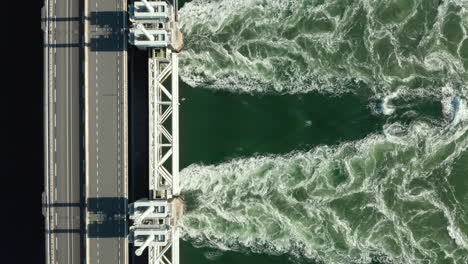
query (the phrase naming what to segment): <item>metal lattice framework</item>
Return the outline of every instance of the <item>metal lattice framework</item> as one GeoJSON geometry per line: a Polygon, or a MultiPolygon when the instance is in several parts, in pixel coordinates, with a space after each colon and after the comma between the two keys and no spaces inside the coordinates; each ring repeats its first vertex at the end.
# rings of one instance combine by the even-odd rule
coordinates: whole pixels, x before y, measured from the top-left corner
{"type": "MultiPolygon", "coordinates": [[[[179,105],[178,82],[178,60],[177,53],[173,53],[168,49],[150,49],[148,61],[149,81],[149,143],[150,147],[149,152],[149,185],[150,199],[170,199],[179,194],[179,105]],[[171,76],[170,88],[166,88],[165,84],[169,76],[171,76]]],[[[175,216],[172,216],[171,228],[172,228],[170,243],[164,247],[157,247],[153,246],[149,247],[148,256],[148,262],[151,264],[179,264],[179,234],[175,224],[175,216]]]]}
{"type": "Polygon", "coordinates": [[[150,198],[155,199],[158,197],[164,197],[171,198],[172,195],[178,195],[179,179],[179,123],[178,66],[178,62],[177,53],[173,53],[168,49],[159,50],[153,49],[149,51],[148,67],[149,85],[149,142],[150,146],[149,157],[149,180],[150,198]],[[168,88],[163,84],[171,74],[171,88],[168,88]]]}
{"type": "Polygon", "coordinates": [[[139,255],[148,247],[148,264],[179,264],[179,233],[176,227],[179,209],[175,201],[180,192],[179,183],[179,98],[178,75],[178,58],[174,48],[174,41],[179,33],[175,19],[176,15],[177,0],[173,1],[175,5],[163,0],[143,0],[134,2],[130,9],[130,20],[133,26],[129,33],[129,41],[140,49],[148,49],[149,141],[149,200],[140,200],[132,204],[132,212],[129,217],[135,220],[133,225],[130,229],[130,233],[135,246],[139,246],[135,253],[139,255]],[[168,215],[163,218],[155,215],[151,203],[168,201],[168,215]]]}

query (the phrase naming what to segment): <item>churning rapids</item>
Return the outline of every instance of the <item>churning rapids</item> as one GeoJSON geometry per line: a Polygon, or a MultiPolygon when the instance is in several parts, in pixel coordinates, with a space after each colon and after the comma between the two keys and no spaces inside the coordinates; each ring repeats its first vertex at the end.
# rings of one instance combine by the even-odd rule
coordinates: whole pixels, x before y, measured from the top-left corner
{"type": "Polygon", "coordinates": [[[193,86],[201,86],[245,92],[263,92],[300,93],[318,91],[337,94],[349,90],[350,83],[369,93],[385,94],[405,89],[426,94],[436,93],[440,86],[450,83],[456,85],[468,81],[468,40],[467,35],[468,13],[468,0],[379,0],[238,0],[196,0],[186,4],[181,11],[181,24],[187,40],[187,49],[182,55],[182,68],[181,73],[183,80],[193,86]]]}
{"type": "Polygon", "coordinates": [[[278,93],[297,94],[315,92],[339,96],[348,91],[368,99],[375,113],[389,117],[381,132],[371,134],[362,139],[333,146],[318,145],[309,151],[295,151],[285,155],[258,155],[248,158],[240,158],[215,165],[192,164],[181,172],[183,195],[187,201],[187,210],[181,225],[184,238],[197,245],[214,247],[223,250],[249,251],[273,254],[288,254],[325,263],[370,263],[374,260],[396,264],[421,263],[468,263],[468,87],[468,1],[404,0],[238,0],[195,0],[186,4],[181,11],[181,23],[187,42],[186,50],[181,55],[181,77],[191,86],[245,93],[278,93]],[[415,118],[410,122],[401,122],[398,117],[414,114],[411,104],[401,104],[407,100],[417,101],[421,99],[440,102],[444,119],[415,118]]]}

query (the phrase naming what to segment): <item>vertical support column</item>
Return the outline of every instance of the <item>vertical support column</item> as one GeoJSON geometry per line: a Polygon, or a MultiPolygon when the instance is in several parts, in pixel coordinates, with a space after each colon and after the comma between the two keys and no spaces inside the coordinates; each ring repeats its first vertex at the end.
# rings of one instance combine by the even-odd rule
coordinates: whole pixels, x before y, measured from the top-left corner
{"type": "Polygon", "coordinates": [[[155,70],[156,66],[153,57],[154,52],[151,48],[148,52],[148,72],[149,84],[148,88],[149,110],[149,119],[148,117],[149,125],[149,185],[150,195],[150,199],[154,199],[154,192],[157,188],[156,177],[156,168],[157,146],[157,138],[156,131],[155,127],[157,126],[156,110],[157,104],[157,96],[155,96],[156,82],[155,70]]]}
{"type": "Polygon", "coordinates": [[[178,58],[178,54],[174,52],[171,53],[172,69],[172,124],[172,135],[173,139],[172,154],[172,175],[173,179],[172,186],[172,195],[180,195],[179,180],[179,91],[178,58]]]}
{"type": "Polygon", "coordinates": [[[178,21],[178,0],[174,0],[174,20],[177,21],[178,21]]]}
{"type": "MultiPolygon", "coordinates": [[[[173,182],[172,185],[172,195],[180,195],[180,188],[179,184],[180,180],[179,175],[179,85],[178,62],[178,54],[174,52],[171,53],[172,69],[172,105],[173,109],[172,116],[172,128],[173,142],[172,165],[173,182]]],[[[174,222],[172,233],[172,264],[179,264],[179,232],[174,222]]]]}
{"type": "Polygon", "coordinates": [[[179,230],[175,227],[173,227],[172,236],[172,264],[179,264],[179,230]]]}

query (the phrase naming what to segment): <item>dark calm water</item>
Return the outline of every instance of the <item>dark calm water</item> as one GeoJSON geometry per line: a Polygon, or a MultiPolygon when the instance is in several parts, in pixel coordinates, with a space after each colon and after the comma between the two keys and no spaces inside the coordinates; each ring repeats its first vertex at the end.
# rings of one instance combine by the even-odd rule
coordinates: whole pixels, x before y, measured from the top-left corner
{"type": "Polygon", "coordinates": [[[385,1],[347,0],[238,0],[194,0],[183,4],[180,12],[181,24],[187,43],[186,49],[181,55],[181,154],[183,194],[187,204],[187,211],[181,226],[183,233],[181,263],[431,263],[468,263],[468,136],[467,87],[468,73],[468,1],[399,0],[385,1]]]}

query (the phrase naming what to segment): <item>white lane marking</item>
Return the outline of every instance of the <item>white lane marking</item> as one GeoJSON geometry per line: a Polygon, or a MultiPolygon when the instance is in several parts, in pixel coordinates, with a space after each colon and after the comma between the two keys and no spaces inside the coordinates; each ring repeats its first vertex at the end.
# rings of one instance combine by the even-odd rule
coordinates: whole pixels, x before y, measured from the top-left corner
{"type": "MultiPolygon", "coordinates": [[[[71,108],[74,96],[73,93],[74,89],[73,88],[73,77],[77,74],[72,64],[70,68],[70,94],[71,108]]],[[[71,178],[70,194],[69,198],[71,203],[73,201],[74,193],[74,187],[78,185],[73,183],[73,178],[71,178]]],[[[70,229],[74,228],[73,225],[75,216],[73,208],[69,207],[70,211],[70,229]]],[[[68,39],[68,43],[71,43],[72,39],[73,26],[72,22],[69,22],[69,34],[67,34],[68,39]]],[[[72,244],[70,255],[72,262],[74,262],[73,258],[74,252],[75,247],[74,246],[73,234],[71,234],[71,246],[72,244]]],[[[70,167],[70,175],[73,175],[73,168],[74,152],[72,151],[70,152],[72,165],[70,167]]],[[[73,141],[74,133],[73,124],[70,124],[70,136],[73,141]]],[[[73,6],[68,3],[69,9],[69,18],[72,13],[71,11],[73,6]]],[[[70,111],[70,120],[72,120],[72,116],[73,111],[70,111]]],[[[76,48],[69,48],[69,51],[71,52],[76,48]]],[[[77,135],[78,139],[79,137],[78,133],[77,135]]]]}
{"type": "MultiPolygon", "coordinates": [[[[118,110],[117,121],[117,127],[118,149],[118,186],[118,192],[120,196],[122,194],[121,177],[122,177],[121,170],[121,117],[121,103],[122,97],[121,97],[120,74],[120,52],[117,52],[117,101],[118,105],[117,112],[118,110]]],[[[118,243],[118,263],[121,264],[121,255],[122,247],[121,243],[118,243]]],[[[117,36],[117,41],[119,49],[120,47],[120,36],[117,36]]],[[[118,228],[119,233],[122,231],[121,224],[119,223],[118,228]]],[[[119,211],[122,211],[122,206],[119,202],[119,211]]],[[[120,6],[120,0],[117,3],[117,10],[120,6]]],[[[119,222],[122,221],[119,218],[119,222]]]]}
{"type": "MultiPolygon", "coordinates": [[[[71,202],[70,197],[71,193],[71,189],[70,178],[72,177],[71,164],[70,159],[72,158],[71,155],[72,150],[70,148],[71,133],[70,124],[70,102],[71,104],[70,95],[70,91],[72,87],[70,74],[71,70],[70,68],[71,58],[70,54],[71,48],[66,48],[65,61],[67,62],[65,72],[65,87],[66,113],[66,153],[66,185],[66,200],[68,204],[71,202]]],[[[71,238],[70,232],[67,232],[67,255],[68,263],[73,263],[72,257],[73,247],[73,242],[71,238]]],[[[71,27],[69,22],[67,22],[66,25],[65,39],[66,43],[70,43],[70,37],[71,27]]],[[[70,223],[72,215],[70,207],[67,207],[67,229],[70,230],[71,228],[71,223],[70,223]]],[[[69,2],[65,0],[66,6],[66,17],[70,17],[70,9],[69,2]]]]}
{"type": "MultiPolygon", "coordinates": [[[[96,63],[96,78],[95,83],[96,89],[95,100],[95,104],[96,116],[95,114],[96,122],[96,187],[97,207],[98,211],[100,207],[99,200],[100,195],[99,190],[100,192],[99,183],[100,172],[99,165],[99,111],[99,95],[98,93],[99,81],[98,66],[97,68],[98,63],[98,59],[99,53],[97,50],[95,59],[96,63]]],[[[98,237],[97,240],[97,263],[99,264],[100,262],[100,242],[98,237]]],[[[97,231],[99,234],[99,225],[97,225],[97,231]]],[[[96,8],[97,6],[97,1],[96,3],[96,8]]]]}

